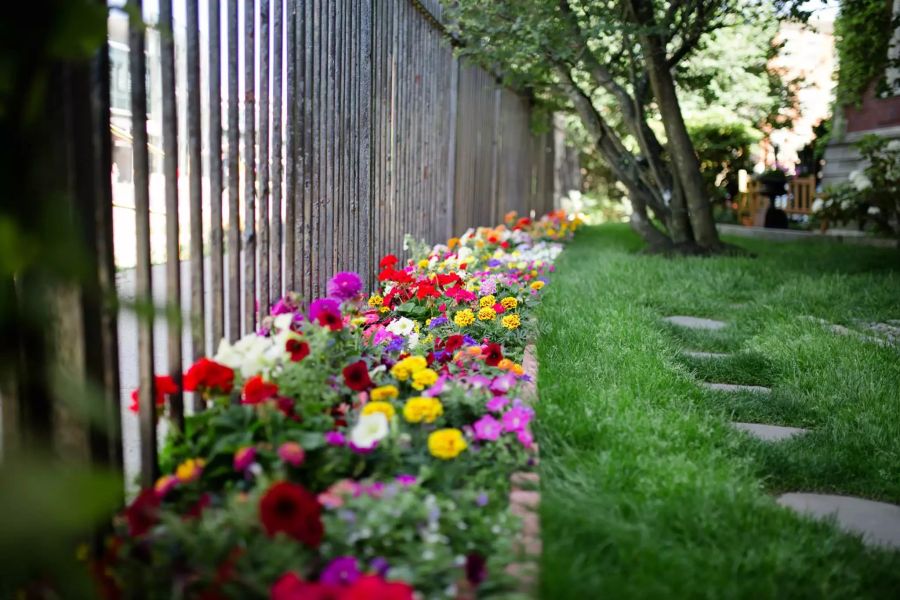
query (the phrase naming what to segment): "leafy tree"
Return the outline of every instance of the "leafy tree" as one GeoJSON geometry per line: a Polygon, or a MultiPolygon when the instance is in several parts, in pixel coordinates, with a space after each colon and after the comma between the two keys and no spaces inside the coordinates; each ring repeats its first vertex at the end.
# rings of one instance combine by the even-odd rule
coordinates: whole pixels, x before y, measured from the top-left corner
{"type": "Polygon", "coordinates": [[[656,250],[708,254],[726,249],[717,236],[698,158],[685,122],[675,80],[679,67],[696,52],[707,35],[723,28],[760,18],[773,10],[778,14],[798,14],[791,0],[776,0],[776,4],[759,0],[560,0],[551,3],[546,0],[457,0],[446,4],[466,54],[490,68],[500,69],[511,83],[531,88],[539,98],[556,106],[573,107],[597,150],[626,189],[633,206],[632,227],[656,250]],[[662,121],[665,139],[650,125],[656,117],[662,121]]]}

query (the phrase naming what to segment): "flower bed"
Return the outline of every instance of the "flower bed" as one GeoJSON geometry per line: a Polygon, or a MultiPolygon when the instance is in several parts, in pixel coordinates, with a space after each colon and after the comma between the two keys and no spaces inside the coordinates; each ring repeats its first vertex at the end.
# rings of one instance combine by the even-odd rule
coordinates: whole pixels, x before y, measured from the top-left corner
{"type": "MultiPolygon", "coordinates": [[[[201,394],[209,409],[187,417],[183,434],[172,433],[161,451],[162,476],[153,489],[143,490],[115,521],[115,530],[95,564],[95,571],[109,596],[141,589],[141,597],[341,598],[448,598],[476,588],[479,597],[504,596],[517,584],[507,567],[517,561],[515,539],[521,524],[509,507],[510,476],[533,465],[532,409],[524,399],[529,379],[522,367],[525,344],[534,331],[534,311],[555,258],[580,223],[557,211],[536,221],[508,214],[505,225],[479,229],[434,247],[409,248],[413,258],[403,264],[393,255],[381,259],[378,292],[364,297],[358,275],[338,272],[328,284],[328,297],[314,300],[305,311],[295,294],[279,300],[258,331],[231,344],[223,340],[214,358],[197,361],[183,377],[184,390],[201,394]]],[[[161,407],[175,382],[160,376],[158,390],[161,407]]]]}

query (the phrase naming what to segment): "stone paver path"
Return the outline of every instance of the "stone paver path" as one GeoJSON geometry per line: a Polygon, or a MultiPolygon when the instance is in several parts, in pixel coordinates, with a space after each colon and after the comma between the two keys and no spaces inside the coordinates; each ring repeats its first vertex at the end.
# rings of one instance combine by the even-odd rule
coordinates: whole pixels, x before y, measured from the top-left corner
{"type": "Polygon", "coordinates": [[[752,385],[742,385],[723,383],[718,383],[702,382],[701,385],[709,390],[733,393],[742,392],[749,392],[767,394],[771,392],[770,388],[762,386],[752,385]]]}
{"type": "Polygon", "coordinates": [[[900,549],[900,506],[853,497],[845,496],[809,493],[788,493],[780,496],[777,501],[780,505],[819,519],[827,519],[833,515],[841,528],[848,532],[861,534],[865,542],[871,545],[886,546],[900,549]]]}
{"type": "Polygon", "coordinates": [[[800,428],[753,423],[736,422],[732,422],[731,426],[761,440],[775,442],[784,440],[802,434],[806,433],[810,430],[800,428]]]}
{"type": "Polygon", "coordinates": [[[710,352],[696,351],[684,351],[683,354],[688,357],[700,359],[719,359],[728,358],[731,354],[710,352]]]}
{"type": "Polygon", "coordinates": [[[718,330],[727,326],[727,323],[720,321],[711,319],[688,316],[676,316],[665,317],[663,320],[670,323],[691,329],[712,330],[718,330]]]}

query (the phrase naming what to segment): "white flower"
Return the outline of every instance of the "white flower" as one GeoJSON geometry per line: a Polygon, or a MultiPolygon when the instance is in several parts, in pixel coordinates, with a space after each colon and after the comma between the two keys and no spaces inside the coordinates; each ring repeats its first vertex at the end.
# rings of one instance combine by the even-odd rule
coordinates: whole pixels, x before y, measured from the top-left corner
{"type": "Polygon", "coordinates": [[[871,187],[872,183],[863,170],[854,170],[849,174],[848,178],[857,191],[863,191],[871,187]]]}
{"type": "Polygon", "coordinates": [[[350,441],[355,447],[363,450],[367,450],[372,448],[389,434],[389,424],[386,416],[380,412],[375,412],[370,414],[360,416],[358,421],[350,433],[350,441]]]}
{"type": "Polygon", "coordinates": [[[284,313],[278,315],[274,317],[273,322],[273,328],[279,331],[289,329],[292,322],[293,322],[294,316],[292,313],[284,313]]]}
{"type": "Polygon", "coordinates": [[[896,139],[894,139],[889,142],[886,147],[886,150],[893,152],[900,151],[900,140],[896,139]]]}
{"type": "Polygon", "coordinates": [[[840,205],[841,210],[848,210],[851,206],[851,201],[849,200],[843,200],[840,205]]]}
{"type": "Polygon", "coordinates": [[[823,209],[825,205],[824,201],[820,198],[816,198],[811,206],[811,211],[815,213],[819,212],[823,209]]]}
{"type": "Polygon", "coordinates": [[[245,336],[232,345],[223,339],[213,360],[238,371],[246,378],[266,372],[276,365],[284,348],[283,343],[281,348],[275,348],[272,338],[261,337],[253,333],[245,336]]]}
{"type": "Polygon", "coordinates": [[[407,346],[409,350],[412,350],[418,346],[419,342],[419,333],[413,333],[408,336],[407,341],[407,346]]]}
{"type": "MultiPolygon", "coordinates": [[[[867,211],[868,215],[875,216],[879,215],[881,211],[879,207],[875,206],[870,206],[867,211]]],[[[896,140],[894,141],[898,142],[898,146],[900,146],[900,141],[896,140]]],[[[890,143],[894,143],[893,141],[890,143]]]]}
{"type": "Polygon", "coordinates": [[[400,318],[395,320],[386,327],[386,330],[395,335],[407,337],[414,331],[415,323],[411,320],[405,317],[400,318]]]}

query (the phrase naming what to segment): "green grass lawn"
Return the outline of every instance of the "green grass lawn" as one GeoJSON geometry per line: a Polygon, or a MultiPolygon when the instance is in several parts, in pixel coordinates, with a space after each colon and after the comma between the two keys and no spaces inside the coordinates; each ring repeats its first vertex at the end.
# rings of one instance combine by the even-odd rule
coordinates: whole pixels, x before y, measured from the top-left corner
{"type": "Polygon", "coordinates": [[[900,504],[900,351],[830,332],[819,323],[799,318],[803,314],[854,327],[857,320],[900,319],[900,251],[822,243],[778,243],[745,239],[731,240],[757,254],[756,258],[666,258],[639,254],[642,244],[624,225],[586,228],[562,255],[540,312],[538,434],[541,450],[543,553],[541,591],[544,599],[645,598],[900,598],[900,552],[867,549],[858,538],[777,507],[773,495],[786,491],[816,491],[853,495],[900,504]],[[812,433],[777,444],[764,444],[730,429],[729,420],[807,427],[812,433]],[[665,325],[660,317],[679,314],[715,318],[730,323],[723,331],[698,332],[665,325]],[[721,394],[700,389],[700,380],[771,386],[771,396],[721,394]],[[683,350],[735,353],[728,359],[692,359],[681,355],[683,350]]]}

